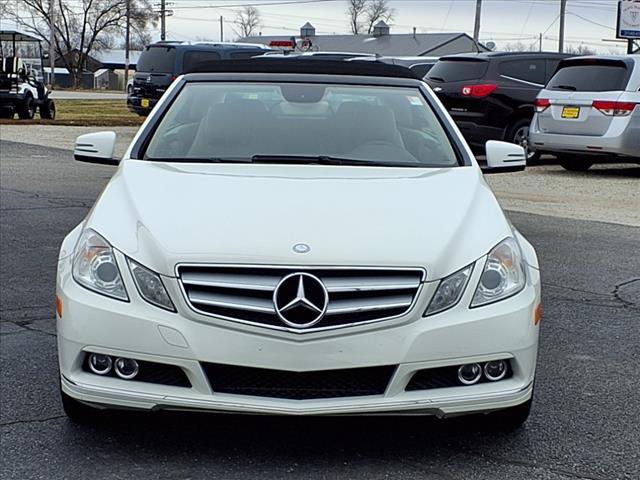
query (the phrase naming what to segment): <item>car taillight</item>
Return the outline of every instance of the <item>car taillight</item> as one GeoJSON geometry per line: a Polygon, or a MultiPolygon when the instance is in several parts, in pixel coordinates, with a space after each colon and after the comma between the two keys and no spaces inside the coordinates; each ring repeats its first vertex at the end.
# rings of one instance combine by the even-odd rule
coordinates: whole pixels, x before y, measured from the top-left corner
{"type": "Polygon", "coordinates": [[[534,103],[535,110],[538,114],[546,110],[550,105],[550,100],[548,99],[541,98],[537,98],[534,103]]]}
{"type": "Polygon", "coordinates": [[[177,76],[172,76],[170,80],[171,80],[171,84],[172,83],[177,79],[177,76]]]}
{"type": "Polygon", "coordinates": [[[637,104],[632,102],[604,101],[599,101],[597,100],[592,102],[592,107],[598,110],[605,115],[610,116],[627,116],[631,114],[637,104]]]}
{"type": "Polygon", "coordinates": [[[462,91],[462,96],[470,96],[480,98],[485,97],[489,95],[496,90],[497,86],[496,84],[479,84],[475,85],[463,86],[462,91]]]}

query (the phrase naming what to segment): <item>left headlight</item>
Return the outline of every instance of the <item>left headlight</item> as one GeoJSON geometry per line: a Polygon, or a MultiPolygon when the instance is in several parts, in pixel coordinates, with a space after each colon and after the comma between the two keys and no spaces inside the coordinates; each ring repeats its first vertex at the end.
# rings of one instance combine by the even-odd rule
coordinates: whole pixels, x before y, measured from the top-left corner
{"type": "Polygon", "coordinates": [[[76,282],[93,291],[123,301],[129,301],[128,297],[115,257],[113,249],[107,241],[95,231],[87,229],[82,234],[76,246],[73,259],[72,274],[76,282]]]}
{"type": "Polygon", "coordinates": [[[489,253],[470,307],[477,307],[508,298],[520,292],[526,284],[526,271],[520,247],[514,238],[509,237],[499,244],[489,253]]]}
{"type": "Polygon", "coordinates": [[[148,302],[160,308],[175,312],[176,310],[159,275],[129,258],[128,259],[129,266],[136,286],[142,298],[148,302]]]}

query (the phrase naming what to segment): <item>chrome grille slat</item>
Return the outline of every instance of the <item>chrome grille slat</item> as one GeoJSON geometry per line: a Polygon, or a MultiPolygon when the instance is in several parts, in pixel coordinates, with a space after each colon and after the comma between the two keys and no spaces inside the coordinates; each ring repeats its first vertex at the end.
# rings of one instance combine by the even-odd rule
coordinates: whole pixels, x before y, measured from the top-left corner
{"type": "Polygon", "coordinates": [[[386,320],[406,314],[414,305],[421,285],[425,277],[423,269],[399,268],[270,266],[228,265],[185,265],[177,266],[176,271],[187,302],[198,313],[218,318],[272,328],[307,332],[386,320]],[[328,302],[324,318],[308,328],[286,325],[276,312],[273,301],[275,292],[282,279],[293,273],[311,274],[321,281],[328,295],[328,302]]]}
{"type": "Polygon", "coordinates": [[[418,277],[416,281],[412,281],[405,276],[389,277],[371,277],[359,276],[361,277],[335,278],[321,278],[328,292],[354,292],[367,291],[390,290],[402,290],[418,288],[420,281],[418,277]]]}
{"type": "Polygon", "coordinates": [[[251,290],[270,291],[274,291],[281,277],[275,276],[272,277],[266,276],[235,274],[230,275],[201,272],[189,272],[182,275],[181,279],[184,284],[203,286],[226,288],[234,288],[251,290]]]}
{"type": "Polygon", "coordinates": [[[412,295],[395,295],[393,296],[386,296],[382,298],[377,297],[370,299],[342,300],[337,300],[331,301],[326,313],[326,315],[332,315],[382,310],[387,310],[405,307],[409,307],[412,302],[412,295]]]}
{"type": "Polygon", "coordinates": [[[192,304],[199,304],[217,307],[250,311],[275,314],[275,310],[272,302],[267,299],[262,299],[225,294],[206,292],[191,292],[187,295],[192,304]]]}

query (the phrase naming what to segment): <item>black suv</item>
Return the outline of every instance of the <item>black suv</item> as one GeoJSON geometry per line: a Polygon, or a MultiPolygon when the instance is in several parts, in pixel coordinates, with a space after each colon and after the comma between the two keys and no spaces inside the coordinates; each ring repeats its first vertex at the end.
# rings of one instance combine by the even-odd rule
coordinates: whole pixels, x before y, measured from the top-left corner
{"type": "Polygon", "coordinates": [[[174,80],[183,73],[190,70],[199,63],[218,60],[241,59],[250,58],[271,51],[267,47],[260,45],[236,43],[188,42],[164,41],[147,46],[139,58],[133,81],[133,87],[127,99],[127,105],[129,109],[143,116],[148,115],[151,110],[174,80]]]}
{"type": "MultiPolygon", "coordinates": [[[[486,140],[503,140],[526,145],[529,127],[534,113],[534,102],[538,93],[554,74],[560,61],[570,55],[556,53],[504,52],[487,52],[475,54],[464,54],[442,57],[439,61],[428,73],[425,80],[439,97],[474,150],[483,151],[486,140]]],[[[530,150],[529,159],[536,158],[536,153],[530,150]]]]}

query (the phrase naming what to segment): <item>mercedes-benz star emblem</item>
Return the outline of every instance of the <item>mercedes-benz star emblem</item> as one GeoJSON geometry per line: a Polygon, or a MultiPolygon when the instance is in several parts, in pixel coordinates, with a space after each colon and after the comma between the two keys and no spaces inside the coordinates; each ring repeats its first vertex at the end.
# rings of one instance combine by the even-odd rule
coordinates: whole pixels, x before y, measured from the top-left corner
{"type": "Polygon", "coordinates": [[[307,253],[311,250],[311,248],[308,244],[304,243],[298,243],[292,246],[292,248],[295,253],[298,253],[302,254],[307,253]]]}
{"type": "Polygon", "coordinates": [[[281,280],[274,291],[273,302],[278,316],[286,325],[296,328],[307,328],[316,324],[322,319],[326,312],[328,304],[328,292],[320,279],[313,275],[302,272],[288,274],[281,280]]]}

